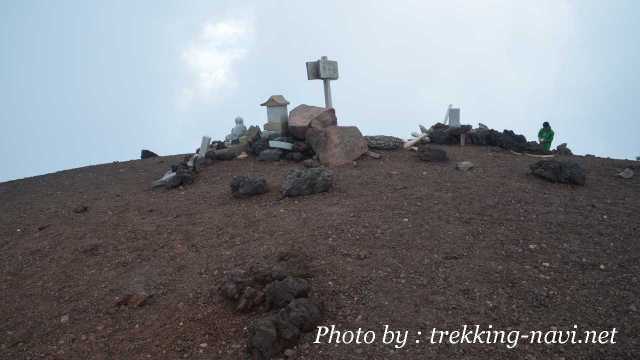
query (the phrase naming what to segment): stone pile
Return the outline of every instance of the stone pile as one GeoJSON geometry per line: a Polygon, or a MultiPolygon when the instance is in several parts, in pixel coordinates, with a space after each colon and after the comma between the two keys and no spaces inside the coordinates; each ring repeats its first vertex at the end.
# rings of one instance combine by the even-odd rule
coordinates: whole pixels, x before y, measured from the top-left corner
{"type": "Polygon", "coordinates": [[[319,303],[311,298],[311,283],[305,278],[309,276],[306,270],[308,259],[285,254],[280,256],[277,263],[273,268],[253,271],[236,270],[226,273],[219,289],[221,296],[229,302],[237,312],[262,314],[250,322],[248,329],[247,353],[251,359],[270,359],[286,350],[296,346],[303,334],[312,331],[321,319],[321,307],[319,303]]]}
{"type": "Polygon", "coordinates": [[[491,129],[482,124],[478,128],[474,129],[469,125],[464,125],[457,127],[451,127],[441,123],[437,123],[428,130],[428,135],[431,143],[444,145],[469,144],[487,146],[496,146],[508,150],[533,154],[549,154],[544,149],[541,144],[533,141],[528,141],[524,135],[517,134],[510,130],[504,130],[501,132],[491,129]]]}

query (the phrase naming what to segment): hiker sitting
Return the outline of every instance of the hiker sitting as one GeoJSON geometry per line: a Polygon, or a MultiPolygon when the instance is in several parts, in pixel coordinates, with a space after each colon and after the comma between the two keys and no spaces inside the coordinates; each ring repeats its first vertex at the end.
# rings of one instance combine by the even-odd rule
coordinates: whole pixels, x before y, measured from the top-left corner
{"type": "Polygon", "coordinates": [[[539,131],[538,134],[539,143],[544,146],[543,147],[545,151],[550,151],[552,141],[553,141],[554,136],[554,132],[551,128],[549,123],[544,121],[543,126],[539,131]]]}

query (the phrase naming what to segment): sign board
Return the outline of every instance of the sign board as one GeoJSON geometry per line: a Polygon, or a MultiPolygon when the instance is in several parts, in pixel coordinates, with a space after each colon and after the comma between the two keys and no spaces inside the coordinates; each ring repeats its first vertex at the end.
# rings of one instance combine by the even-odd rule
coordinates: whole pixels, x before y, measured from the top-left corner
{"type": "Polygon", "coordinates": [[[334,61],[322,59],[320,61],[306,62],[308,80],[324,79],[331,80],[337,80],[339,77],[338,69],[338,65],[337,61],[334,61]]]}
{"type": "Polygon", "coordinates": [[[313,80],[320,79],[319,65],[319,61],[313,61],[311,62],[306,62],[308,80],[313,80]]]}

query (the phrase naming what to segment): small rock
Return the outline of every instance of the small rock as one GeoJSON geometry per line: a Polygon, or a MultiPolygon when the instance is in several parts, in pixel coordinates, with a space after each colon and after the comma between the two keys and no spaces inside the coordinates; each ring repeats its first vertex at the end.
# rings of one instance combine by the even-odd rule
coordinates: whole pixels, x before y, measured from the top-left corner
{"type": "Polygon", "coordinates": [[[159,156],[155,153],[149,150],[144,149],[142,150],[141,151],[141,159],[145,159],[150,158],[157,157],[159,156]]]}
{"type": "Polygon", "coordinates": [[[230,184],[232,195],[237,198],[246,197],[262,194],[267,192],[267,186],[266,179],[262,176],[234,176],[230,184]]]}
{"type": "Polygon", "coordinates": [[[66,314],[62,316],[61,315],[60,322],[63,323],[67,323],[69,320],[69,316],[70,315],[66,314]]]}
{"type": "Polygon", "coordinates": [[[624,179],[630,179],[634,176],[634,172],[633,170],[629,168],[625,168],[623,171],[618,174],[616,175],[624,179]]]}
{"type": "Polygon", "coordinates": [[[248,158],[248,154],[246,152],[242,152],[241,154],[237,156],[237,159],[244,159],[248,158]]]}
{"type": "Polygon", "coordinates": [[[433,148],[427,145],[422,145],[418,147],[417,155],[419,159],[423,161],[434,162],[447,161],[448,157],[446,151],[441,149],[433,148]]]}
{"type": "Polygon", "coordinates": [[[270,148],[282,149],[285,150],[290,151],[292,150],[294,145],[291,143],[280,141],[270,140],[269,143],[268,142],[270,148]]]}
{"type": "Polygon", "coordinates": [[[236,159],[244,150],[244,146],[234,145],[236,146],[231,146],[227,148],[217,150],[209,151],[207,152],[206,157],[215,160],[228,161],[236,159]]]}
{"type": "Polygon", "coordinates": [[[292,358],[296,355],[296,351],[293,349],[287,349],[284,351],[284,355],[288,358],[292,358]]]}
{"type": "Polygon", "coordinates": [[[84,205],[77,205],[73,210],[73,212],[77,214],[84,213],[88,211],[88,207],[84,205]]]}
{"type": "Polygon", "coordinates": [[[267,149],[260,152],[260,153],[257,159],[257,160],[262,161],[277,161],[282,157],[283,153],[283,151],[279,149],[267,149]]]}
{"type": "Polygon", "coordinates": [[[566,143],[561,143],[563,144],[558,145],[556,149],[559,155],[565,156],[569,156],[573,155],[572,151],[568,148],[566,143]]]}
{"type": "Polygon", "coordinates": [[[286,159],[292,161],[298,162],[303,160],[304,158],[304,154],[300,152],[288,152],[285,156],[286,159]]]}
{"type": "Polygon", "coordinates": [[[303,161],[303,165],[307,168],[312,168],[319,167],[322,165],[316,160],[312,159],[308,159],[303,161]]]}
{"type": "Polygon", "coordinates": [[[374,159],[380,159],[382,156],[378,153],[372,151],[368,151],[367,150],[366,155],[374,159]]]}
{"type": "Polygon", "coordinates": [[[142,293],[133,293],[131,294],[126,294],[123,298],[116,302],[116,306],[126,306],[141,307],[147,304],[147,302],[149,295],[142,293]]]}
{"type": "Polygon", "coordinates": [[[472,162],[468,161],[464,161],[457,163],[456,168],[457,169],[463,171],[467,171],[473,168],[474,166],[474,164],[472,162]]]}

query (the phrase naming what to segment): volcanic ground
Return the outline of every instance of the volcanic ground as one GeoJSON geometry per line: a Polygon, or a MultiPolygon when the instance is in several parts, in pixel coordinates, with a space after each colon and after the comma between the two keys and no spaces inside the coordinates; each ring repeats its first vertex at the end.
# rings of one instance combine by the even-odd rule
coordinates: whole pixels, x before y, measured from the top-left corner
{"type": "Polygon", "coordinates": [[[384,344],[358,345],[313,344],[315,333],[308,333],[288,356],[299,359],[631,359],[640,358],[640,175],[625,181],[614,174],[637,162],[578,156],[569,157],[584,166],[587,176],[585,187],[551,183],[528,174],[528,166],[538,160],[489,147],[445,147],[451,160],[446,163],[421,162],[411,150],[382,151],[383,159],[362,158],[352,165],[334,168],[335,185],[331,192],[295,198],[280,198],[279,187],[287,171],[303,165],[291,162],[259,162],[254,159],[215,162],[198,173],[193,185],[170,190],[152,190],[149,185],[181,157],[161,157],[86,167],[0,184],[0,359],[241,359],[246,356],[247,326],[257,313],[239,314],[220,297],[217,289],[227,271],[247,268],[290,254],[306,259],[313,296],[324,304],[321,325],[335,325],[339,329],[370,329],[380,332],[384,324],[411,331],[408,344],[400,350],[384,344]],[[615,345],[546,345],[521,343],[514,350],[498,344],[434,345],[415,342],[417,331],[428,332],[431,328],[458,329],[465,323],[504,329],[542,330],[571,328],[575,323],[581,329],[619,329],[615,345]],[[270,192],[246,199],[232,198],[228,184],[235,175],[265,175],[270,192]],[[142,306],[119,306],[130,293],[148,296],[142,306]],[[455,169],[455,162],[471,160],[476,167],[467,173],[455,169]]]}

